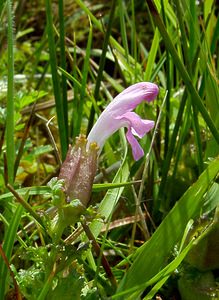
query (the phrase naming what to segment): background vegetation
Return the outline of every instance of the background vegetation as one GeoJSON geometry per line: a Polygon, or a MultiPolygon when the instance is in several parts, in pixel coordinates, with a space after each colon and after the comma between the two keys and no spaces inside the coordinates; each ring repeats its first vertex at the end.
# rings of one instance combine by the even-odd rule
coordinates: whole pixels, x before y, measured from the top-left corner
{"type": "Polygon", "coordinates": [[[0,0],[0,52],[1,56],[0,73],[0,129],[0,229],[0,299],[219,299],[218,288],[218,217],[217,208],[219,197],[218,173],[219,169],[219,122],[218,55],[219,23],[217,1],[178,0],[174,1],[159,0],[149,1],[126,0],[96,1],[69,0],[22,1],[0,0]],[[73,144],[80,133],[87,134],[102,111],[113,98],[126,87],[139,81],[153,81],[161,88],[159,95],[152,105],[143,104],[137,108],[138,114],[156,121],[156,130],[141,140],[141,144],[147,154],[139,162],[134,162],[122,129],[108,140],[99,158],[98,174],[95,179],[90,205],[82,219],[76,224],[66,226],[61,239],[54,243],[51,227],[54,220],[54,200],[61,198],[59,182],[50,179],[58,175],[61,163],[65,158],[69,143],[73,144]]]}

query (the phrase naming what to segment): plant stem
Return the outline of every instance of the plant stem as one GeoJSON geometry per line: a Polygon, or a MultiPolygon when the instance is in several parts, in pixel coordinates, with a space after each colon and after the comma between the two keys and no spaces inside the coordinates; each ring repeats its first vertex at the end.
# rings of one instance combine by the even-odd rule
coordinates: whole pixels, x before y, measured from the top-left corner
{"type": "Polygon", "coordinates": [[[104,269],[113,287],[117,288],[117,283],[113,273],[112,272],[111,268],[106,258],[101,251],[99,244],[97,243],[95,238],[89,227],[86,223],[85,220],[83,223],[82,221],[82,226],[88,238],[92,243],[92,245],[98,257],[101,256],[101,261],[104,269]]]}

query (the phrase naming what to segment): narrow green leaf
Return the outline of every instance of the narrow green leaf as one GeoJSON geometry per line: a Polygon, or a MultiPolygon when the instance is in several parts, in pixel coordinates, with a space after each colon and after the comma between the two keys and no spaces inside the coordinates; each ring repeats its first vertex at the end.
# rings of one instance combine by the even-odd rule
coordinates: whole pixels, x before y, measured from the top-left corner
{"type": "Polygon", "coordinates": [[[125,54],[127,62],[129,62],[129,50],[127,36],[125,21],[125,19],[124,14],[126,10],[125,10],[123,1],[121,0],[119,0],[119,5],[120,15],[119,13],[120,23],[121,33],[122,43],[125,50],[125,54]]]}
{"type": "Polygon", "coordinates": [[[67,78],[75,84],[76,84],[76,85],[79,89],[81,88],[81,84],[75,77],[70,74],[65,70],[60,67],[57,68],[63,73],[61,74],[64,74],[66,78],[67,78]]]}
{"type": "Polygon", "coordinates": [[[87,45],[83,68],[82,73],[82,79],[80,95],[80,100],[78,109],[77,114],[77,122],[74,135],[75,134],[77,137],[80,133],[80,131],[83,114],[83,107],[85,100],[86,90],[86,86],[89,68],[90,60],[90,56],[92,41],[92,32],[93,30],[91,22],[90,24],[90,28],[89,32],[87,45]]]}
{"type": "MultiPolygon", "coordinates": [[[[16,192],[20,195],[22,196],[27,194],[28,193],[30,195],[45,195],[45,194],[50,192],[52,190],[49,187],[45,186],[32,186],[34,187],[29,187],[17,189],[16,192]]],[[[14,195],[10,192],[0,195],[0,201],[11,197],[14,195]]]]}
{"type": "MultiPolygon", "coordinates": [[[[64,9],[63,0],[59,0],[58,2],[59,12],[59,19],[60,31],[59,29],[60,35],[60,59],[61,67],[64,69],[66,69],[66,60],[65,41],[65,32],[64,13],[64,9]]],[[[64,118],[66,135],[68,136],[68,111],[67,92],[67,83],[66,78],[62,73],[62,81],[61,85],[62,91],[62,101],[64,118]]]]}
{"type": "Polygon", "coordinates": [[[129,186],[134,184],[138,182],[138,183],[141,181],[132,181],[128,182],[122,182],[116,183],[112,182],[114,183],[98,184],[93,184],[92,190],[94,191],[92,192],[98,192],[102,190],[110,189],[114,189],[116,188],[129,186]]]}
{"type": "MultiPolygon", "coordinates": [[[[35,195],[44,195],[48,194],[48,196],[51,192],[51,191],[50,187],[46,186],[32,186],[34,187],[29,187],[21,188],[16,190],[17,193],[22,196],[27,194],[30,195],[34,196],[35,195]]],[[[117,189],[117,188],[129,186],[141,182],[139,181],[131,181],[129,182],[118,182],[97,184],[93,184],[92,189],[93,192],[97,192],[110,189],[117,189]]],[[[11,197],[14,195],[10,192],[0,195],[0,201],[11,197]]]]}
{"type": "MultiPolygon", "coordinates": [[[[18,205],[16,210],[5,234],[4,238],[3,249],[10,263],[14,242],[16,237],[17,230],[20,223],[21,218],[23,210],[23,207],[20,205],[18,205]]],[[[0,292],[0,299],[5,299],[5,293],[7,288],[9,272],[7,267],[1,257],[0,258],[0,287],[1,285],[0,292]]]]}
{"type": "Polygon", "coordinates": [[[6,151],[7,159],[8,177],[9,184],[13,184],[14,178],[14,168],[15,154],[14,131],[14,49],[13,26],[13,20],[12,5],[10,0],[7,0],[7,11],[8,33],[7,37],[8,41],[8,76],[7,99],[7,106],[6,129],[6,151]]]}
{"type": "Polygon", "coordinates": [[[67,152],[68,146],[68,140],[65,123],[66,125],[66,123],[63,104],[62,99],[59,81],[59,76],[57,70],[56,48],[56,46],[54,36],[53,26],[52,9],[51,0],[45,0],[46,7],[47,25],[47,31],[49,48],[50,58],[50,63],[52,75],[54,94],[56,105],[57,118],[59,130],[61,148],[62,150],[62,159],[64,160],[65,157],[67,152]]]}
{"type": "Polygon", "coordinates": [[[155,60],[157,54],[159,43],[159,32],[157,28],[156,27],[152,43],[148,57],[144,79],[146,81],[150,81],[152,72],[154,66],[155,60]]]}
{"type": "MultiPolygon", "coordinates": [[[[124,187],[120,187],[120,188],[113,189],[113,191],[108,191],[105,196],[101,202],[98,210],[98,214],[100,214],[106,220],[109,218],[113,211],[123,191],[124,187]]],[[[125,147],[125,151],[123,160],[122,164],[120,168],[116,174],[113,181],[113,184],[119,184],[122,182],[126,182],[128,178],[129,174],[129,168],[128,163],[126,160],[127,151],[127,147],[125,147]]],[[[90,228],[94,236],[97,237],[99,234],[104,223],[98,220],[95,220],[91,223],[90,228]]],[[[123,138],[123,143],[126,144],[124,135],[123,138]]]]}

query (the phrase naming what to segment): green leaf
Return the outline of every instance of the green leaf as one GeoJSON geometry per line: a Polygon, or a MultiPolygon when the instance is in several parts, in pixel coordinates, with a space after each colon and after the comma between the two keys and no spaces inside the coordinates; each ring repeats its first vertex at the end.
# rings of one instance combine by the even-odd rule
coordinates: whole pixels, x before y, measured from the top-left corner
{"type": "Polygon", "coordinates": [[[219,171],[219,158],[217,158],[211,162],[208,167],[201,175],[195,184],[190,187],[172,209],[149,240],[137,250],[133,264],[128,271],[120,284],[118,291],[129,289],[151,279],[165,264],[166,259],[167,259],[174,247],[181,239],[186,226],[189,220],[198,216],[203,205],[203,196],[210,187],[214,179],[217,175],[219,171]]]}
{"type": "Polygon", "coordinates": [[[111,183],[95,184],[94,183],[92,188],[93,192],[98,192],[102,190],[110,189],[114,189],[122,187],[130,186],[134,184],[141,182],[139,181],[122,182],[118,182],[118,183],[113,181],[113,183],[111,183]]]}
{"type": "Polygon", "coordinates": [[[74,270],[69,273],[67,277],[60,278],[57,285],[54,290],[50,291],[47,296],[46,299],[59,299],[72,300],[72,299],[76,300],[80,300],[81,298],[81,291],[83,287],[84,283],[84,279],[77,273],[74,270]]]}
{"type": "Polygon", "coordinates": [[[47,92],[43,91],[31,91],[27,93],[18,92],[15,99],[16,103],[17,109],[20,110],[36,101],[37,100],[43,97],[48,94],[47,92]]]}
{"type": "MultiPolygon", "coordinates": [[[[132,185],[136,183],[139,183],[139,181],[131,181],[129,182],[117,182],[109,183],[97,184],[93,184],[92,190],[94,191],[92,192],[98,192],[104,190],[113,189],[117,189],[117,193],[118,192],[118,188],[124,188],[124,187],[132,185]]],[[[21,188],[16,190],[20,195],[24,195],[28,192],[29,195],[44,195],[48,193],[48,195],[51,194],[51,188],[48,186],[32,186],[34,187],[29,187],[21,188]]],[[[13,193],[9,192],[1,195],[0,196],[0,201],[11,197],[13,193]]],[[[125,178],[123,175],[123,179],[125,178]]]]}
{"type": "MultiPolygon", "coordinates": [[[[98,214],[100,214],[106,220],[109,218],[113,211],[124,189],[124,187],[121,187],[113,189],[113,191],[108,191],[105,196],[101,202],[98,210],[98,214]]],[[[122,131],[121,138],[122,136],[122,141],[125,146],[124,145],[125,151],[123,161],[121,166],[114,177],[113,184],[121,184],[121,182],[123,182],[127,181],[129,174],[129,168],[128,163],[126,160],[127,153],[127,149],[124,135],[124,131],[122,131]]],[[[97,237],[99,234],[104,223],[98,220],[95,220],[91,223],[90,228],[94,236],[97,237]]]]}
{"type": "MultiPolygon", "coordinates": [[[[46,186],[32,186],[34,187],[29,187],[17,189],[16,192],[20,194],[22,196],[27,194],[28,192],[28,195],[45,195],[47,193],[51,193],[51,191],[50,187],[46,186]]],[[[9,192],[1,195],[0,196],[0,201],[11,197],[13,193],[9,192]]]]}
{"type": "Polygon", "coordinates": [[[192,240],[175,259],[152,278],[148,281],[144,283],[137,285],[136,286],[124,291],[122,291],[116,294],[111,299],[115,299],[121,296],[127,295],[129,292],[129,294],[133,293],[132,294],[128,299],[138,299],[138,294],[146,288],[156,283],[157,283],[151,290],[144,299],[152,299],[155,293],[156,293],[169,277],[172,273],[180,264],[187,254],[191,248],[193,244],[192,240]]]}
{"type": "Polygon", "coordinates": [[[154,66],[155,60],[157,54],[159,43],[159,32],[157,28],[156,28],[152,44],[148,57],[147,65],[145,73],[144,78],[145,81],[149,81],[151,78],[152,71],[154,66]]]}

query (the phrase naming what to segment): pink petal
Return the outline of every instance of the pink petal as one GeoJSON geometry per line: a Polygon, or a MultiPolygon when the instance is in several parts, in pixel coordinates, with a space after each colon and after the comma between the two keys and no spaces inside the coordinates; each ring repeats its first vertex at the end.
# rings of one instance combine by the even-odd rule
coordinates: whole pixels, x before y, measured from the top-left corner
{"type": "Polygon", "coordinates": [[[128,113],[124,113],[122,116],[118,116],[117,119],[123,119],[127,120],[128,123],[131,128],[132,133],[137,136],[141,138],[147,133],[154,127],[154,121],[141,119],[135,112],[126,112],[128,113]]]}
{"type": "Polygon", "coordinates": [[[126,137],[128,141],[132,148],[132,152],[133,156],[136,161],[140,159],[140,158],[144,156],[144,152],[142,148],[136,139],[133,135],[129,127],[128,130],[126,134],[126,137]]]}
{"type": "Polygon", "coordinates": [[[121,92],[114,100],[115,100],[118,98],[122,98],[127,96],[130,100],[130,97],[132,101],[131,102],[136,99],[140,98],[140,102],[144,101],[148,101],[149,102],[155,99],[157,96],[159,92],[159,89],[157,85],[153,83],[149,82],[140,82],[130,86],[121,92]]]}
{"type": "Polygon", "coordinates": [[[117,116],[115,122],[118,120],[123,121],[123,126],[128,127],[128,131],[126,135],[127,139],[130,144],[132,148],[133,155],[135,160],[137,160],[143,156],[144,154],[143,150],[133,135],[133,134],[141,138],[154,127],[154,121],[146,120],[142,120],[136,113],[132,112],[128,112],[126,113],[125,113],[121,116],[117,116]]]}
{"type": "Polygon", "coordinates": [[[114,100],[110,103],[106,109],[106,110],[110,110],[114,113],[123,114],[121,113],[131,111],[134,109],[142,102],[145,101],[150,102],[155,99],[159,92],[159,89],[157,85],[150,82],[140,82],[133,85],[132,85],[124,90],[114,98],[114,100]]]}

